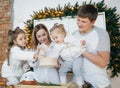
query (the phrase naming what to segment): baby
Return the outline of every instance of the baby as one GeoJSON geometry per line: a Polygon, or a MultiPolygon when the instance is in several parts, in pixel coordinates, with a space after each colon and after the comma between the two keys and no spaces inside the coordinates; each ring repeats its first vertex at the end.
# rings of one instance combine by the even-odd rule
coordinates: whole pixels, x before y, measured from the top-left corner
{"type": "Polygon", "coordinates": [[[59,51],[61,59],[62,57],[62,62],[59,70],[61,83],[66,83],[66,75],[68,71],[73,71],[75,78],[75,80],[79,85],[81,87],[83,83],[81,71],[82,69],[82,58],[81,54],[87,49],[85,48],[86,42],[84,40],[80,40],[82,41],[75,39],[72,35],[68,36],[70,35],[66,35],[66,32],[64,27],[63,24],[61,24],[55,23],[53,27],[50,30],[50,35],[52,39],[56,44],[56,47],[59,51]]]}

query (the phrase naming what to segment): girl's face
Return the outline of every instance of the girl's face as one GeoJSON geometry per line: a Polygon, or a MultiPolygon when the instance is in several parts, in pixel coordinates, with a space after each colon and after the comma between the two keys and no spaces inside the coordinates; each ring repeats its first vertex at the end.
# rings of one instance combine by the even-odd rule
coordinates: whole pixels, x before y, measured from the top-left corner
{"type": "Polygon", "coordinates": [[[25,47],[27,43],[26,39],[26,35],[24,33],[20,33],[19,35],[18,33],[16,40],[14,40],[14,43],[18,45],[18,46],[25,47]]]}
{"type": "Polygon", "coordinates": [[[37,39],[39,42],[39,43],[43,44],[47,44],[48,46],[49,43],[48,34],[44,29],[40,29],[36,34],[37,35],[35,35],[37,39]]]}
{"type": "Polygon", "coordinates": [[[51,35],[52,38],[55,42],[56,43],[60,44],[64,42],[65,35],[63,34],[58,33],[56,32],[52,32],[51,35]]]}

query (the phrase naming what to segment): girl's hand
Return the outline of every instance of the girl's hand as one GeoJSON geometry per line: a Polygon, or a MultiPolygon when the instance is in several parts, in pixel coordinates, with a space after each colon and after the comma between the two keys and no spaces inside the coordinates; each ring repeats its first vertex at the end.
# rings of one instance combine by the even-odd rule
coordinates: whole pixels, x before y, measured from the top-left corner
{"type": "Polygon", "coordinates": [[[34,59],[33,63],[37,62],[39,57],[39,55],[38,54],[34,54],[33,59],[34,57],[34,59]]]}
{"type": "Polygon", "coordinates": [[[34,54],[33,58],[36,60],[40,57],[39,56],[38,54],[34,54]]]}

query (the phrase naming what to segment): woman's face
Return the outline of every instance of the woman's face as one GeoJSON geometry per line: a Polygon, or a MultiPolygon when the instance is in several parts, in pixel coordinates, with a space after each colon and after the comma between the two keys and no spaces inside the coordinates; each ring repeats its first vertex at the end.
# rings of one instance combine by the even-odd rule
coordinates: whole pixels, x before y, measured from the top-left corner
{"type": "Polygon", "coordinates": [[[36,34],[36,37],[39,43],[44,44],[49,44],[48,34],[44,29],[40,29],[36,34]]]}

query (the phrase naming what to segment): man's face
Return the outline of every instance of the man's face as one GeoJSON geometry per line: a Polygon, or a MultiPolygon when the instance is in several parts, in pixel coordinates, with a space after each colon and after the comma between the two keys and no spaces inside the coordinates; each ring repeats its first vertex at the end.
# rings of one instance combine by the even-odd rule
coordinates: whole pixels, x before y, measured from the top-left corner
{"type": "Polygon", "coordinates": [[[95,21],[92,21],[92,22],[87,18],[77,17],[77,24],[81,33],[85,33],[89,32],[92,28],[94,24],[95,21]]]}

